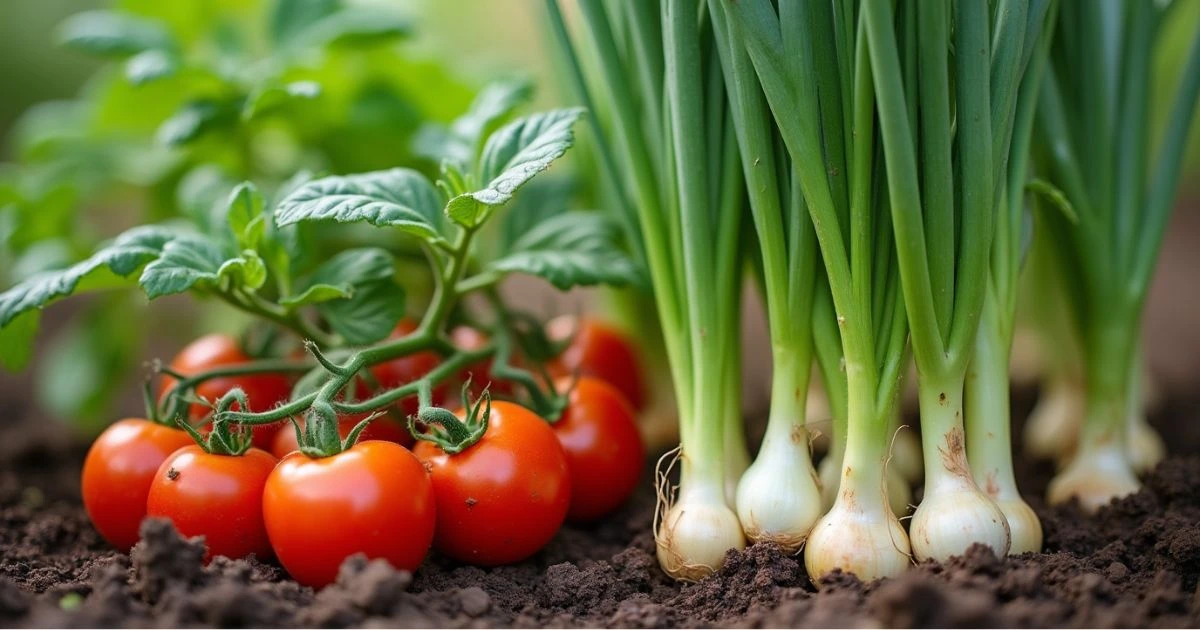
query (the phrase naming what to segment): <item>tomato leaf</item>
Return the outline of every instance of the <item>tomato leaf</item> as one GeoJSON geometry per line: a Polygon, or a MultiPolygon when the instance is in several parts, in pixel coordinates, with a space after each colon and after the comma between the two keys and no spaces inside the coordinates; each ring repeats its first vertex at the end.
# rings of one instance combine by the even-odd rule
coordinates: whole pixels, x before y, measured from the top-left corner
{"type": "Polygon", "coordinates": [[[228,112],[215,101],[207,100],[196,100],[186,104],[168,119],[161,124],[157,131],[156,138],[160,144],[170,147],[178,146],[191,142],[210,130],[227,121],[229,117],[228,112]]]}
{"type": "Polygon", "coordinates": [[[344,251],[331,259],[315,271],[308,285],[301,293],[281,301],[284,305],[318,304],[317,309],[333,329],[352,344],[368,344],[385,338],[405,313],[405,295],[401,286],[394,281],[395,260],[391,254],[379,248],[362,248],[344,251]]]}
{"type": "Polygon", "coordinates": [[[175,43],[171,35],[161,24],[125,13],[113,11],[95,10],[74,14],[62,22],[59,28],[59,39],[64,45],[93,55],[123,57],[154,49],[167,50],[174,49],[175,43]]]}
{"type": "Polygon", "coordinates": [[[339,0],[274,0],[269,19],[269,33],[273,41],[277,44],[285,44],[293,40],[306,29],[316,22],[332,14],[338,10],[340,4],[339,0]]]}
{"type": "Polygon", "coordinates": [[[267,278],[267,271],[263,261],[256,251],[249,249],[242,251],[241,256],[224,261],[217,273],[218,279],[230,278],[235,285],[244,287],[251,290],[257,290],[263,286],[267,278]]]}
{"type": "Polygon", "coordinates": [[[289,194],[281,201],[275,211],[277,225],[284,226],[304,221],[366,222],[380,227],[397,227],[406,232],[431,242],[442,240],[440,227],[442,223],[440,213],[442,205],[437,191],[420,172],[409,169],[398,168],[389,170],[353,175],[327,177],[305,183],[289,194]]]}
{"type": "Polygon", "coordinates": [[[549,176],[535,180],[525,187],[505,211],[501,219],[496,246],[499,253],[512,251],[519,239],[537,225],[567,211],[572,197],[575,193],[576,185],[572,177],[564,176],[549,176]]]}
{"type": "Polygon", "coordinates": [[[376,248],[364,248],[344,251],[331,259],[316,270],[306,287],[297,295],[285,298],[279,302],[285,305],[311,304],[337,299],[350,298],[354,295],[356,286],[365,283],[394,278],[394,259],[386,251],[376,248]]]}
{"type": "Polygon", "coordinates": [[[178,61],[172,54],[160,49],[150,49],[137,54],[128,60],[125,65],[125,77],[134,85],[140,85],[174,75],[178,69],[178,61]]]}
{"type": "Polygon", "coordinates": [[[257,249],[262,242],[266,231],[266,224],[264,212],[264,201],[256,186],[251,182],[244,182],[236,187],[230,195],[227,204],[226,221],[239,246],[244,249],[257,249]]]}
{"type": "Polygon", "coordinates": [[[286,306],[296,306],[310,304],[316,304],[332,300],[349,298],[353,296],[353,289],[347,282],[338,285],[319,283],[308,286],[300,293],[280,300],[280,304],[286,306]]]}
{"type": "Polygon", "coordinates": [[[22,313],[42,308],[56,300],[80,291],[107,289],[129,284],[125,279],[161,254],[166,245],[175,238],[175,232],[159,226],[141,226],[127,231],[87,259],[65,269],[38,274],[22,282],[0,295],[0,328],[6,327],[22,313]]]}
{"type": "Polygon", "coordinates": [[[596,212],[576,212],[562,214],[541,222],[524,234],[514,245],[512,251],[489,264],[490,269],[503,273],[518,272],[542,277],[562,291],[580,285],[608,284],[613,285],[642,284],[644,280],[637,265],[617,245],[621,229],[608,217],[596,212]]]}
{"type": "Polygon", "coordinates": [[[222,247],[213,240],[197,235],[181,235],[170,242],[163,248],[161,256],[146,266],[139,280],[139,284],[150,299],[181,293],[193,288],[205,288],[213,286],[226,278],[235,285],[254,290],[261,287],[266,280],[266,270],[260,257],[252,250],[246,250],[239,256],[227,256],[222,247]]]}
{"type": "Polygon", "coordinates": [[[580,107],[535,114],[504,126],[489,137],[481,154],[479,168],[479,180],[488,182],[483,189],[454,197],[446,207],[446,214],[457,223],[466,227],[473,227],[483,222],[493,208],[507,203],[521,186],[546,169],[574,143],[573,125],[584,113],[580,107]]]}
{"type": "Polygon", "coordinates": [[[321,96],[321,85],[312,81],[296,81],[282,85],[273,84],[258,88],[249,95],[242,109],[241,116],[243,120],[250,120],[277,112],[294,102],[311,100],[321,96]]]}
{"type": "Polygon", "coordinates": [[[496,81],[485,87],[472,102],[467,112],[454,120],[448,128],[432,124],[428,124],[420,128],[413,141],[414,153],[438,163],[448,160],[465,169],[471,164],[482,140],[489,134],[520,105],[528,101],[533,94],[532,83],[525,80],[496,81]]]}

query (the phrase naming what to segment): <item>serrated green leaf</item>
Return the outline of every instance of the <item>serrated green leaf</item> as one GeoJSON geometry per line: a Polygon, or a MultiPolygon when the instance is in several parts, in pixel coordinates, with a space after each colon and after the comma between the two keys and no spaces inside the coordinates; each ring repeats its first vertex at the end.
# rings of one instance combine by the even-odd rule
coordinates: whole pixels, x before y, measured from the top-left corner
{"type": "Polygon", "coordinates": [[[169,32],[160,24],[125,13],[101,10],[96,10],[74,14],[63,21],[59,28],[59,39],[65,45],[91,54],[109,56],[127,56],[153,49],[171,50],[175,45],[169,32]]]}
{"type": "Polygon", "coordinates": [[[27,279],[0,295],[0,328],[6,327],[21,314],[42,308],[56,300],[77,292],[112,288],[129,284],[128,277],[161,254],[165,246],[176,237],[176,232],[157,226],[143,226],[127,231],[87,259],[65,269],[36,275],[27,279]]]}
{"type": "Polygon", "coordinates": [[[20,371],[27,366],[33,355],[33,343],[36,337],[40,321],[40,312],[31,309],[17,316],[5,326],[0,329],[0,367],[13,372],[20,371]]]}
{"type": "Polygon", "coordinates": [[[352,345],[362,345],[374,343],[388,336],[405,313],[405,296],[403,288],[391,279],[362,284],[357,287],[353,298],[319,303],[317,309],[333,329],[352,345]]]}
{"type": "Polygon", "coordinates": [[[225,279],[234,285],[253,290],[260,288],[265,283],[266,275],[265,265],[256,252],[248,249],[238,256],[228,256],[221,245],[215,240],[198,235],[189,234],[180,236],[166,244],[158,258],[146,266],[138,282],[150,299],[181,293],[190,289],[211,287],[225,279]]]}
{"type": "MultiPolygon", "coordinates": [[[[290,278],[293,262],[301,259],[305,252],[301,244],[300,225],[281,227],[277,225],[274,213],[267,212],[263,215],[265,232],[264,238],[258,249],[274,273],[284,278],[290,278]]],[[[311,172],[302,170],[283,182],[275,191],[272,199],[281,200],[304,184],[312,180],[313,176],[311,172]]]]}
{"type": "Polygon", "coordinates": [[[294,299],[294,303],[317,303],[318,311],[335,331],[352,344],[368,344],[385,338],[393,329],[405,312],[405,297],[403,288],[394,281],[395,260],[391,254],[379,248],[360,248],[342,252],[318,268],[311,279],[308,288],[294,299]],[[333,295],[335,291],[341,294],[330,299],[318,299],[333,295]]]}
{"type": "Polygon", "coordinates": [[[236,187],[231,193],[227,203],[226,221],[239,246],[244,249],[256,249],[262,241],[266,227],[264,219],[264,201],[256,186],[251,182],[244,182],[236,187]]]}
{"type": "Polygon", "coordinates": [[[163,249],[161,256],[146,266],[139,280],[140,285],[149,299],[181,293],[197,286],[210,286],[218,280],[218,273],[227,260],[219,245],[211,240],[197,235],[183,235],[168,243],[163,249]]]}
{"type": "Polygon", "coordinates": [[[640,284],[644,281],[637,265],[617,247],[619,228],[607,217],[595,212],[569,212],[551,218],[536,225],[515,243],[512,251],[489,264],[490,269],[504,273],[518,272],[542,277],[562,291],[574,286],[602,284],[617,285],[640,284]]]}
{"type": "Polygon", "coordinates": [[[325,302],[336,299],[348,298],[353,295],[353,289],[348,285],[337,286],[328,284],[315,284],[305,288],[301,293],[282,299],[279,303],[285,306],[295,306],[325,302]]]}
{"type": "Polygon", "coordinates": [[[253,250],[244,250],[239,257],[226,260],[217,271],[218,280],[227,278],[236,286],[244,287],[253,291],[263,287],[267,278],[267,271],[264,263],[260,256],[253,250]]]}
{"type": "Polygon", "coordinates": [[[393,279],[395,262],[391,254],[379,248],[360,248],[343,251],[319,267],[299,294],[285,298],[279,303],[291,306],[305,304],[312,304],[337,299],[353,298],[359,285],[393,279]]]}
{"type": "Polygon", "coordinates": [[[311,100],[321,95],[321,86],[313,81],[297,81],[282,85],[271,85],[257,89],[251,93],[243,107],[241,115],[243,120],[249,120],[276,112],[293,102],[311,100]]]}
{"type": "Polygon", "coordinates": [[[172,147],[181,145],[191,142],[226,120],[227,114],[220,105],[215,102],[207,100],[190,101],[168,119],[161,124],[156,134],[156,138],[161,145],[172,147]]]}
{"type": "Polygon", "coordinates": [[[502,217],[497,242],[498,251],[503,252],[511,251],[520,238],[539,224],[566,211],[575,192],[575,183],[573,178],[568,176],[547,176],[535,180],[526,186],[505,211],[502,217]]]}
{"type": "Polygon", "coordinates": [[[421,173],[410,169],[400,168],[355,175],[326,177],[303,184],[282,200],[273,214],[279,227],[307,221],[366,222],[376,226],[397,227],[411,234],[430,241],[441,240],[441,212],[442,208],[437,191],[421,173]]]}
{"type": "Polygon", "coordinates": [[[172,54],[160,49],[150,49],[137,54],[128,60],[125,65],[125,75],[128,81],[135,85],[140,85],[168,77],[173,76],[178,69],[178,62],[172,54]]]}
{"type": "Polygon", "coordinates": [[[574,141],[573,126],[584,112],[580,107],[536,114],[513,122],[497,131],[488,138],[481,155],[479,169],[482,181],[488,182],[484,188],[455,198],[447,207],[447,213],[452,212],[462,220],[456,219],[461,225],[463,220],[479,222],[487,217],[489,207],[501,206],[510,200],[518,189],[564,154],[574,141]]]}
{"type": "Polygon", "coordinates": [[[469,228],[473,228],[485,221],[492,207],[479,202],[470,193],[453,197],[448,203],[445,209],[446,216],[459,225],[469,228]]]}

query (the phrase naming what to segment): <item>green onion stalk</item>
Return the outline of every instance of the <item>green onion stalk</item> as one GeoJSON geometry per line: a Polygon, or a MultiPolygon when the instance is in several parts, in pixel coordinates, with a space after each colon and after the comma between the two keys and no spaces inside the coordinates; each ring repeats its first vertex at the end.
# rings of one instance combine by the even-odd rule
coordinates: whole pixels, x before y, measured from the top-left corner
{"type": "Polygon", "coordinates": [[[1139,339],[1134,352],[1133,364],[1129,372],[1128,390],[1126,402],[1126,446],[1134,471],[1139,474],[1144,474],[1154,469],[1166,456],[1166,445],[1160,434],[1148,423],[1148,413],[1155,403],[1156,397],[1148,392],[1153,384],[1145,362],[1144,345],[1139,339]]]}
{"type": "MultiPolygon", "coordinates": [[[[816,522],[805,543],[805,568],[814,579],[840,568],[866,580],[899,574],[911,564],[908,536],[889,505],[885,476],[889,425],[894,412],[908,335],[886,189],[881,174],[882,159],[875,127],[875,90],[866,51],[865,25],[852,3],[780,3],[778,10],[771,0],[720,1],[732,38],[748,56],[791,162],[794,185],[798,185],[814,229],[824,273],[817,286],[812,309],[814,344],[835,422],[833,451],[841,452],[837,496],[830,510],[816,522]]],[[[743,64],[730,64],[735,81],[751,81],[743,64]]]]}
{"type": "Polygon", "coordinates": [[[756,542],[771,540],[790,552],[800,550],[813,526],[823,512],[819,483],[811,458],[806,422],[807,402],[813,359],[812,311],[818,275],[815,235],[803,197],[784,147],[778,145],[768,107],[746,51],[730,37],[723,9],[717,0],[710,0],[709,7],[724,73],[761,257],[760,269],[772,352],[771,400],[766,430],[756,459],[743,474],[735,492],[736,511],[747,538],[756,542]]]}
{"type": "Polygon", "coordinates": [[[1200,28],[1194,35],[1165,121],[1154,120],[1155,96],[1150,88],[1153,61],[1163,30],[1181,3],[1156,3],[1131,0],[1123,2],[1064,2],[1038,111],[1039,170],[1065,198],[1070,212],[1050,211],[1047,219],[1071,307],[1073,324],[1081,338],[1085,389],[1085,417],[1074,458],[1051,482],[1047,495],[1052,504],[1075,499],[1092,511],[1139,488],[1126,436],[1134,387],[1141,374],[1137,357],[1141,317],[1180,175],[1185,145],[1200,90],[1200,28]]]}
{"type": "Polygon", "coordinates": [[[1010,361],[1016,321],[1020,268],[1026,244],[1025,205],[1030,145],[1038,93],[1047,61],[1051,38],[1040,36],[1042,31],[1051,32],[1057,9],[1055,0],[1037,0],[1026,7],[1018,7],[1008,15],[1009,21],[1023,19],[1028,23],[1023,33],[1015,28],[1009,39],[997,41],[992,69],[1025,69],[1015,96],[1015,110],[1007,152],[1002,144],[995,147],[994,158],[1008,162],[998,168],[1002,178],[996,182],[999,204],[980,320],[965,384],[965,419],[967,456],[976,483],[1004,514],[1009,528],[1011,554],[1041,550],[1043,535],[1038,517],[1020,495],[1014,475],[1011,447],[1010,361]]]}
{"type": "MultiPolygon", "coordinates": [[[[963,416],[966,375],[975,353],[981,315],[987,306],[991,246],[1008,176],[1008,155],[1022,79],[1047,13],[1048,2],[1000,0],[993,13],[986,2],[938,0],[897,3],[895,13],[889,0],[867,0],[862,7],[874,77],[901,278],[917,372],[925,467],[925,492],[909,528],[916,558],[944,560],[980,543],[1003,555],[1010,549],[1010,526],[1002,509],[977,486],[967,455],[963,416]]],[[[1000,425],[1007,435],[1008,416],[999,398],[1007,397],[1007,388],[977,399],[977,407],[1001,406],[987,426],[1000,425]]],[[[1001,362],[1007,371],[1008,345],[999,344],[988,366],[1001,362]]],[[[980,446],[991,455],[989,463],[998,466],[1008,453],[993,452],[996,441],[980,446]]]]}
{"type": "MultiPolygon", "coordinates": [[[[1035,458],[1055,461],[1065,467],[1075,454],[1085,411],[1085,389],[1080,335],[1071,322],[1070,305],[1053,261],[1055,245],[1042,218],[1035,217],[1033,242],[1024,274],[1024,300],[1033,312],[1034,325],[1042,347],[1052,349],[1042,360],[1039,397],[1025,424],[1023,439],[1026,451],[1035,458]]],[[[1126,446],[1135,474],[1150,472],[1165,457],[1166,447],[1162,438],[1148,422],[1147,415],[1156,404],[1149,373],[1146,368],[1143,343],[1139,342],[1135,350],[1134,365],[1130,370],[1126,406],[1126,446]]]]}
{"type": "MultiPolygon", "coordinates": [[[[848,407],[846,374],[842,367],[843,355],[831,299],[827,288],[819,297],[814,313],[813,327],[817,342],[817,362],[828,391],[830,409],[833,420],[831,428],[832,437],[830,450],[820,462],[818,469],[823,508],[827,511],[834,506],[838,498],[847,434],[848,407]]],[[[910,512],[913,498],[911,485],[920,481],[922,475],[920,446],[910,432],[902,431],[900,424],[900,402],[893,404],[885,434],[886,445],[883,474],[887,505],[895,516],[904,517],[910,512]]]]}
{"type": "Polygon", "coordinates": [[[1063,279],[1055,261],[1057,245],[1049,233],[1048,217],[1039,212],[1033,216],[1032,240],[1024,266],[1021,304],[1027,311],[1039,350],[1039,397],[1024,426],[1023,445],[1026,452],[1035,458],[1054,461],[1064,465],[1070,461],[1076,447],[1084,412],[1084,384],[1081,340],[1070,320],[1070,308],[1063,279]]]}
{"type": "Polygon", "coordinates": [[[736,366],[740,364],[737,331],[740,303],[744,183],[720,65],[711,44],[712,30],[694,1],[671,0],[623,3],[580,2],[577,6],[593,59],[584,67],[557,0],[546,0],[550,26],[577,99],[592,112],[593,144],[625,207],[634,208],[679,409],[681,475],[676,493],[664,492],[656,518],[657,555],[664,570],[677,579],[698,580],[721,567],[727,550],[744,548],[745,539],[727,490],[741,474],[737,462],[746,460],[736,366]]]}

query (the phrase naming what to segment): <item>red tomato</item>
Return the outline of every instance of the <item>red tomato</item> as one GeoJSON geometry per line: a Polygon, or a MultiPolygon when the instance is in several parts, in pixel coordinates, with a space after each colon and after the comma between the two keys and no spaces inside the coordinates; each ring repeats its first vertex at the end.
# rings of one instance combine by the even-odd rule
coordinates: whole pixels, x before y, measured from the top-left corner
{"type": "MultiPolygon", "coordinates": [[[[472,385],[471,390],[474,395],[480,395],[485,387],[489,387],[489,391],[494,395],[512,395],[513,387],[511,382],[496,379],[492,374],[491,370],[493,359],[485,359],[469,366],[461,371],[459,375],[459,380],[464,383],[470,378],[472,385]]],[[[469,351],[481,349],[490,340],[487,334],[477,329],[467,326],[456,326],[450,333],[452,343],[460,349],[469,351]]]]}
{"type": "Polygon", "coordinates": [[[547,324],[547,334],[551,340],[560,341],[575,335],[569,346],[548,367],[554,377],[572,376],[576,371],[582,376],[591,376],[609,382],[623,394],[637,412],[645,406],[645,389],[639,360],[633,344],[621,331],[598,320],[584,317],[580,322],[574,316],[559,316],[547,324]]]}
{"type": "MultiPolygon", "coordinates": [[[[269,410],[277,404],[289,400],[291,392],[291,385],[287,377],[281,374],[255,374],[212,379],[199,384],[195,390],[196,395],[213,403],[230,390],[239,387],[245,392],[252,411],[259,412],[269,410]]],[[[227,335],[211,334],[199,338],[184,348],[173,360],[170,365],[171,369],[186,376],[224,366],[230,366],[249,362],[253,359],[243,352],[235,339],[227,335]]],[[[253,427],[253,443],[256,448],[269,449],[275,433],[282,425],[278,423],[253,427]]],[[[190,420],[198,420],[208,414],[212,409],[200,403],[193,403],[189,409],[190,420]]],[[[160,384],[163,395],[175,384],[176,379],[164,375],[160,384]]],[[[234,404],[233,409],[239,409],[240,405],[234,404]]]]}
{"type": "Polygon", "coordinates": [[[437,503],[438,520],[434,546],[441,552],[458,560],[484,566],[507,564],[525,559],[546,545],[564,522],[570,501],[570,481],[566,457],[556,435],[547,423],[531,411],[513,403],[498,401],[492,403],[488,429],[480,441],[457,454],[448,454],[430,442],[420,441],[413,451],[429,471],[437,503]]]}
{"type": "Polygon", "coordinates": [[[159,467],[173,452],[195,443],[184,431],[142,419],[123,419],[113,424],[100,434],[88,451],[82,470],[81,491],[83,502],[90,519],[101,535],[113,546],[127,552],[139,539],[139,526],[146,514],[146,503],[151,484],[159,467]]]}
{"type": "Polygon", "coordinates": [[[434,534],[435,508],[433,492],[428,475],[411,452],[391,442],[366,441],[332,457],[314,459],[297,452],[283,459],[268,478],[263,498],[263,512],[269,539],[279,561],[292,577],[303,584],[319,588],[334,582],[343,560],[361,552],[371,559],[382,558],[398,569],[414,571],[427,553],[434,534]]]}
{"type": "MultiPolygon", "coordinates": [[[[592,520],[605,515],[624,503],[633,492],[640,477],[645,453],[632,408],[618,390],[606,382],[590,377],[581,377],[568,395],[568,404],[562,416],[552,427],[565,451],[571,479],[571,499],[568,518],[574,521],[592,520]]],[[[563,392],[570,384],[570,379],[562,379],[555,384],[563,392]]]]}
{"type": "Polygon", "coordinates": [[[169,518],[181,534],[188,537],[203,536],[207,547],[206,560],[218,555],[239,559],[253,554],[262,559],[271,557],[271,550],[263,520],[262,496],[266,481],[278,461],[271,454],[253,447],[241,456],[211,454],[194,444],[176,451],[161,464],[150,487],[146,505],[147,515],[169,518]]]}
{"type": "MultiPolygon", "coordinates": [[[[402,445],[407,447],[412,445],[413,439],[406,427],[386,416],[375,418],[361,433],[358,441],[363,442],[370,440],[386,441],[402,445]]],[[[279,430],[274,437],[271,449],[271,453],[277,458],[282,459],[299,448],[294,428],[288,424],[279,430]]],[[[356,414],[339,417],[339,434],[344,440],[359,422],[366,418],[370,414],[356,414]]],[[[302,418],[299,423],[302,430],[305,422],[302,418]]]]}
{"type": "MultiPolygon", "coordinates": [[[[405,385],[424,376],[437,367],[441,360],[438,354],[431,351],[422,351],[372,366],[368,369],[382,389],[391,389],[405,385]]],[[[418,323],[410,318],[404,318],[397,325],[389,339],[398,339],[415,331],[418,323]]],[[[397,402],[396,407],[404,417],[414,414],[418,411],[419,401],[415,395],[397,402]]],[[[371,395],[371,391],[362,381],[358,381],[357,393],[359,400],[367,398],[371,395]]],[[[436,385],[433,389],[433,398],[437,401],[443,397],[444,388],[436,385]]]]}

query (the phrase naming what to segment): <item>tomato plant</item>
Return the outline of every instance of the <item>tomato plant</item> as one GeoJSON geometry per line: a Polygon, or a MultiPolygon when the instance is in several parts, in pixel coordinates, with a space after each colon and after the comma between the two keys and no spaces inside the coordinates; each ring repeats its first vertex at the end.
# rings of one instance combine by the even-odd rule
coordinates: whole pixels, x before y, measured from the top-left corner
{"type": "Polygon", "coordinates": [[[268,536],[277,558],[290,575],[300,583],[319,588],[333,582],[342,563],[350,555],[363,552],[368,558],[385,558],[394,568],[412,571],[420,564],[429,549],[435,530],[435,504],[432,486],[424,468],[408,450],[391,442],[367,441],[330,457],[315,458],[296,452],[285,457],[267,479],[262,506],[268,536]]]}
{"type": "Polygon", "coordinates": [[[222,454],[206,452],[201,446],[193,444],[179,449],[162,462],[151,483],[146,503],[146,515],[170,519],[183,536],[204,536],[208,559],[217,555],[240,559],[254,553],[261,560],[270,557],[271,553],[263,519],[263,492],[267,479],[277,463],[275,456],[254,447],[241,454],[222,454]]]}
{"type": "Polygon", "coordinates": [[[608,382],[585,376],[572,384],[572,379],[559,379],[555,388],[566,392],[567,403],[560,417],[551,425],[565,452],[570,474],[571,496],[568,518],[575,521],[593,520],[607,514],[625,502],[633,492],[640,477],[645,453],[633,410],[623,395],[608,382]]]}
{"type": "Polygon", "coordinates": [[[439,516],[433,545],[439,551],[458,560],[488,566],[518,562],[537,552],[549,542],[565,519],[570,502],[571,481],[566,456],[554,432],[542,418],[515,403],[501,401],[491,402],[486,398],[460,415],[461,421],[446,416],[421,416],[431,424],[437,424],[445,430],[436,436],[424,435],[413,451],[429,471],[439,516]]]}
{"type": "MultiPolygon", "coordinates": [[[[284,181],[245,182],[229,187],[215,186],[189,219],[129,229],[71,266],[33,276],[0,295],[0,330],[5,340],[26,341],[40,308],[77,292],[137,284],[150,300],[186,292],[225,303],[251,319],[247,334],[273,350],[304,344],[304,356],[250,358],[230,337],[208,336],[188,346],[163,374],[161,395],[150,416],[173,419],[201,446],[203,455],[191,449],[163,471],[154,510],[171,515],[185,533],[229,529],[213,535],[212,553],[260,553],[250,539],[231,541],[252,491],[223,497],[190,491],[189,480],[215,479],[212,469],[254,468],[264,455],[249,447],[292,418],[302,418],[302,431],[286,431],[296,444],[266,479],[262,497],[263,526],[277,559],[299,581],[319,587],[332,581],[345,557],[360,552],[411,571],[422,561],[435,535],[434,483],[413,454],[398,444],[370,439],[399,429],[384,418],[369,426],[356,420],[385,409],[411,414],[452,454],[445,426],[463,426],[448,410],[435,407],[448,383],[482,367],[530,389],[538,378],[511,363],[529,351],[498,288],[514,272],[544,277],[557,287],[636,282],[639,270],[618,244],[619,231],[611,217],[548,205],[529,215],[514,201],[516,193],[569,149],[582,109],[558,110],[504,122],[530,92],[524,84],[502,82],[488,88],[465,115],[446,128],[430,128],[428,136],[440,140],[420,150],[442,166],[436,183],[419,170],[401,168],[317,178],[302,172],[284,181]],[[403,317],[410,309],[407,281],[414,260],[427,261],[431,288],[418,321],[403,317]],[[469,321],[495,322],[481,338],[455,341],[449,322],[462,312],[469,321]],[[508,207],[499,231],[518,236],[492,247],[476,248],[483,226],[508,207]],[[186,421],[190,416],[209,417],[206,436],[186,421]],[[380,230],[329,229],[330,222],[380,230]]],[[[570,490],[565,457],[553,431],[536,414],[499,402],[489,438],[445,467],[509,467],[509,500],[488,499],[478,512],[522,517],[521,524],[494,519],[482,533],[501,550],[473,549],[484,540],[462,541],[482,563],[505,563],[533,553],[550,539],[566,517],[570,490]]],[[[151,477],[171,452],[164,449],[147,469],[136,517],[145,511],[151,477]]],[[[89,492],[123,492],[130,484],[100,480],[89,492]]],[[[0,359],[14,347],[0,343],[0,359]]]]}
{"type": "MultiPolygon", "coordinates": [[[[371,376],[381,389],[392,389],[415,381],[426,375],[442,361],[436,353],[428,351],[422,351],[374,365],[369,368],[371,376]]],[[[400,320],[388,339],[399,339],[414,332],[417,328],[417,322],[407,317],[400,320]]],[[[394,407],[404,416],[416,413],[418,404],[416,395],[400,400],[394,407]]],[[[358,395],[363,398],[369,395],[371,388],[360,379],[358,389],[358,395]]],[[[435,399],[441,399],[445,389],[439,387],[435,389],[435,399]]]]}
{"type": "MultiPolygon", "coordinates": [[[[358,436],[358,442],[374,440],[396,443],[406,447],[413,445],[413,438],[405,426],[385,416],[374,419],[358,436]]],[[[295,429],[290,426],[284,426],[276,432],[273,438],[270,451],[276,458],[281,459],[300,449],[295,429]]],[[[338,432],[341,439],[346,439],[357,425],[370,414],[351,414],[338,416],[338,432]]],[[[302,431],[305,427],[305,420],[297,420],[302,431]]]]}
{"type": "Polygon", "coordinates": [[[556,359],[548,365],[553,376],[560,377],[577,373],[583,376],[592,376],[608,382],[618,389],[628,400],[636,412],[644,407],[646,399],[642,371],[635,347],[619,330],[595,318],[587,317],[560,316],[552,320],[547,326],[547,336],[553,341],[569,341],[568,345],[556,359]]]}
{"type": "MultiPolygon", "coordinates": [[[[245,392],[251,412],[266,410],[289,398],[291,391],[291,384],[285,375],[268,373],[264,374],[249,374],[215,378],[204,381],[195,387],[194,395],[212,404],[235,387],[245,392]]],[[[170,371],[186,377],[216,368],[235,366],[253,361],[241,348],[236,339],[227,335],[211,334],[196,339],[179,352],[170,364],[170,371]]],[[[254,445],[259,448],[269,449],[280,424],[254,426],[254,445]]],[[[199,420],[211,412],[211,408],[200,402],[192,402],[187,409],[190,420],[199,420]]],[[[161,381],[161,396],[165,397],[168,392],[175,387],[177,379],[165,374],[161,381]]]]}
{"type": "Polygon", "coordinates": [[[85,459],[82,471],[81,492],[84,506],[94,526],[109,543],[123,551],[130,549],[139,539],[139,526],[146,514],[148,493],[159,467],[173,452],[192,444],[192,438],[184,431],[144,419],[130,418],[118,421],[105,430],[92,444],[85,459]]]}

